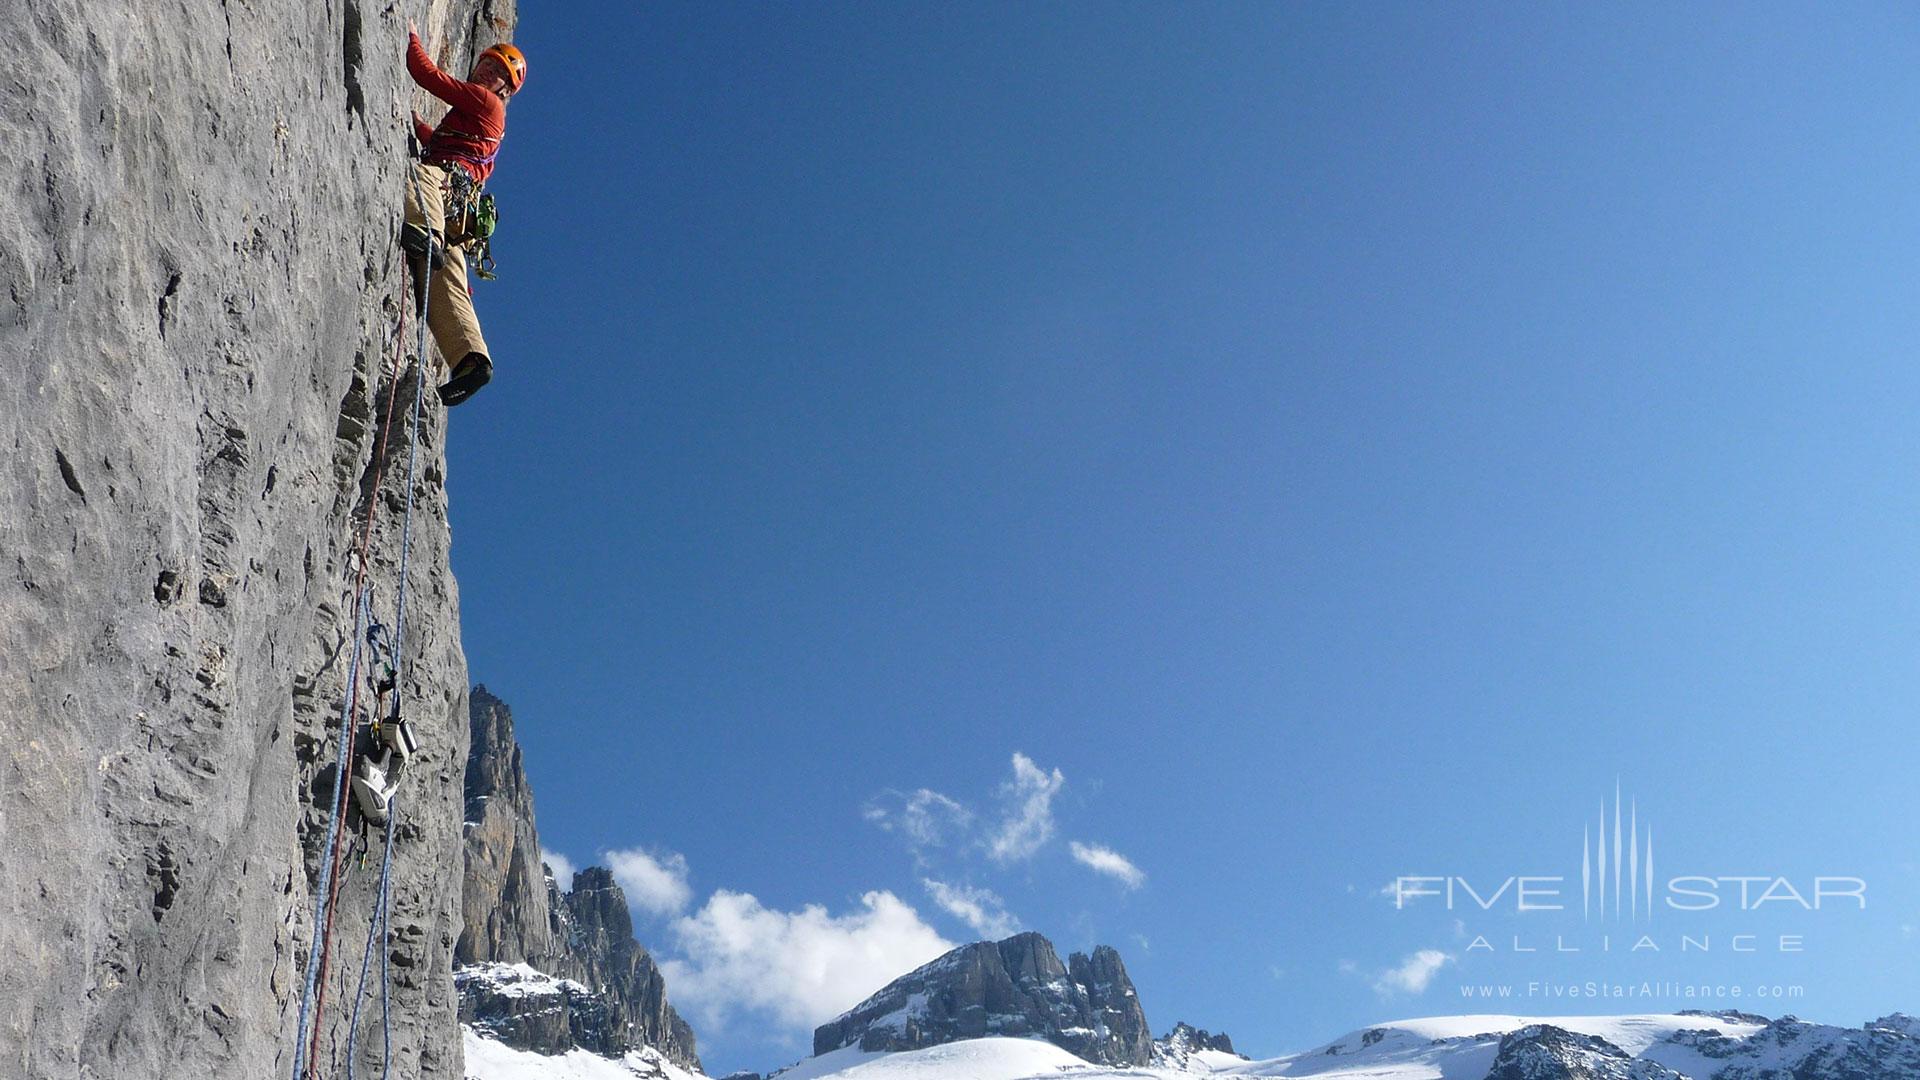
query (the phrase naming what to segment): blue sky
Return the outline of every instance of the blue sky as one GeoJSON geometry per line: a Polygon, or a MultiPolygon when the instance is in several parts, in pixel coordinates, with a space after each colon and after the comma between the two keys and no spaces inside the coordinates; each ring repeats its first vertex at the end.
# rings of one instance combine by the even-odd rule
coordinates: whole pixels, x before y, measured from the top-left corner
{"type": "Polygon", "coordinates": [[[1465,1011],[1608,1012],[1733,1005],[1848,1024],[1919,1004],[1914,709],[1917,688],[1916,297],[1916,14],[1899,6],[1539,8],[1134,4],[584,5],[528,12],[519,37],[532,66],[498,169],[501,277],[476,297],[499,367],[494,385],[454,415],[450,485],[471,672],[515,707],[547,845],[581,864],[621,851],[632,881],[657,885],[637,920],[719,1072],[800,1057],[815,1013],[867,977],[855,955],[887,961],[979,935],[954,909],[972,897],[980,925],[1039,928],[1064,948],[1120,947],[1157,1031],[1185,1018],[1269,1056],[1390,1017],[1465,1011]],[[1618,785],[1653,831],[1663,873],[1861,876],[1867,910],[1716,912],[1656,918],[1661,955],[1513,953],[1512,935],[1594,934],[1577,916],[1394,907],[1379,891],[1398,875],[1578,874],[1580,841],[1618,785]],[[1459,1001],[1460,983],[1646,978],[1804,985],[1793,1002],[1459,1001]],[[1804,953],[1728,951],[1731,934],[1804,935],[1804,953]],[[1119,853],[1145,877],[1134,883],[1076,861],[1072,844],[1119,853]],[[1680,932],[1717,935],[1721,949],[1677,955],[1680,932]],[[947,826],[912,846],[909,821],[947,826]]]}

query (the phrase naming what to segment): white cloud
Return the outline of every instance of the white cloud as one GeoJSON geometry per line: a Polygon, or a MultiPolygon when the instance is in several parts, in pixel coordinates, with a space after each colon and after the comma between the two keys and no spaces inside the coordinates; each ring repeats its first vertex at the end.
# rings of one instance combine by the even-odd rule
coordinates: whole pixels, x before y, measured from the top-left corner
{"type": "Polygon", "coordinates": [[[971,827],[975,815],[964,804],[937,791],[921,787],[909,795],[890,789],[871,799],[862,810],[863,817],[885,831],[899,833],[913,849],[943,846],[962,835],[971,827]]]}
{"type": "Polygon", "coordinates": [[[1064,777],[1059,769],[1043,770],[1023,754],[1016,752],[1011,759],[1015,777],[1001,787],[1001,797],[1007,805],[1006,815],[987,843],[988,853],[995,861],[1003,864],[1029,858],[1055,834],[1051,803],[1064,784],[1064,777]]]}
{"type": "Polygon", "coordinates": [[[1070,846],[1071,854],[1075,860],[1097,872],[1114,878],[1119,881],[1128,889],[1136,889],[1144,883],[1146,874],[1122,854],[1104,846],[1071,841],[1070,846]]]}
{"type": "Polygon", "coordinates": [[[1425,991],[1433,978],[1443,966],[1455,960],[1451,955],[1436,949],[1425,949],[1407,956],[1400,965],[1380,973],[1373,981],[1374,989],[1383,995],[1399,993],[1419,994],[1425,991]]]}
{"type": "Polygon", "coordinates": [[[688,883],[688,865],[683,855],[669,852],[659,857],[638,848],[605,852],[614,879],[622,887],[631,908],[654,915],[674,915],[684,910],[692,899],[692,891],[688,883]]]}
{"type": "Polygon", "coordinates": [[[564,854],[541,846],[540,857],[543,863],[551,870],[556,882],[562,891],[567,891],[570,887],[576,867],[564,854]]]}
{"type": "Polygon", "coordinates": [[[695,913],[675,920],[672,929],[678,955],[661,963],[676,1006],[690,1011],[708,1027],[722,1028],[734,1012],[760,1012],[785,1027],[806,1031],[848,1009],[893,979],[955,947],[890,892],[876,890],[863,895],[860,909],[836,916],[816,904],[791,913],[768,908],[750,894],[719,890],[695,913]]]}
{"type": "Polygon", "coordinates": [[[941,908],[964,922],[984,938],[1001,939],[1016,933],[1021,929],[1020,920],[1006,910],[1003,900],[991,890],[964,885],[954,885],[931,879],[923,879],[923,885],[941,908]]]}

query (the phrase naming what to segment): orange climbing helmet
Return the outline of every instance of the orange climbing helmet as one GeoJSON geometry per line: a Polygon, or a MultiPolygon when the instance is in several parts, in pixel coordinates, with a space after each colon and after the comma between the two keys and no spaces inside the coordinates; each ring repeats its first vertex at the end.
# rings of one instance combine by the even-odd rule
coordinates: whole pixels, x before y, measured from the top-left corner
{"type": "Polygon", "coordinates": [[[501,43],[490,46],[481,53],[481,58],[493,57],[507,73],[508,93],[517,92],[526,78],[527,64],[523,52],[511,44],[501,43]]]}

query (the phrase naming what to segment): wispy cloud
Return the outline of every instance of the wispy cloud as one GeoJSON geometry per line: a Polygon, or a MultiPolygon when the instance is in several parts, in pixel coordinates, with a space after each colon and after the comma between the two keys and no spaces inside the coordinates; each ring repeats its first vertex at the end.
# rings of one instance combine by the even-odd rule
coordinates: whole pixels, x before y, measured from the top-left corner
{"type": "Polygon", "coordinates": [[[692,891],[688,881],[688,867],[684,856],[670,852],[657,856],[641,848],[607,851],[605,855],[612,874],[625,893],[630,905],[642,912],[655,915],[674,915],[684,910],[692,899],[692,891]]]}
{"type": "Polygon", "coordinates": [[[1021,928],[1020,920],[1007,911],[1003,900],[991,890],[981,887],[951,884],[932,879],[923,879],[923,884],[937,905],[972,928],[978,934],[987,939],[1001,939],[1018,932],[1021,928]]]}
{"type": "Polygon", "coordinates": [[[1054,836],[1055,828],[1051,802],[1064,785],[1064,777],[1059,769],[1044,770],[1022,753],[1017,752],[1012,755],[1013,778],[1001,787],[1000,794],[1005,807],[1004,817],[987,842],[988,853],[993,860],[1003,864],[1023,860],[1032,856],[1054,836]]]}
{"type": "Polygon", "coordinates": [[[543,847],[540,850],[541,861],[550,869],[558,886],[564,891],[569,890],[576,868],[572,861],[559,852],[543,847]]]}
{"type": "Polygon", "coordinates": [[[1409,955],[1398,965],[1378,973],[1373,980],[1373,988],[1384,996],[1399,994],[1419,994],[1424,992],[1440,969],[1455,959],[1450,955],[1438,949],[1425,949],[1409,955]]]}
{"type": "Polygon", "coordinates": [[[661,964],[676,1004],[713,1029],[723,1028],[735,1014],[754,1013],[786,1028],[806,1031],[848,1009],[891,980],[955,947],[891,892],[875,891],[862,895],[860,908],[834,916],[821,905],[808,905],[795,913],[768,908],[750,894],[720,889],[697,911],[674,921],[671,929],[677,954],[661,964]]]}
{"type": "Polygon", "coordinates": [[[1138,888],[1145,882],[1146,874],[1124,855],[1104,846],[1073,841],[1068,845],[1074,859],[1096,872],[1115,878],[1129,890],[1138,888]]]}
{"type": "Polygon", "coordinates": [[[900,835],[917,855],[923,850],[943,847],[964,837],[974,822],[974,813],[960,801],[928,788],[921,788],[908,794],[890,788],[871,798],[862,809],[863,817],[884,831],[900,835]]]}

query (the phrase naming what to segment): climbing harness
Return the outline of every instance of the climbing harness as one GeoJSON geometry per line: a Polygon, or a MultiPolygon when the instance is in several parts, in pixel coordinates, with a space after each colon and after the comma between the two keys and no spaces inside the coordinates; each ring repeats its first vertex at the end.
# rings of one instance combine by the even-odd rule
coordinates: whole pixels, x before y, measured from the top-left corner
{"type": "MultiPolygon", "coordinates": [[[[446,243],[449,248],[462,245],[471,254],[476,276],[484,280],[496,280],[494,269],[496,261],[491,254],[490,241],[498,223],[498,211],[496,199],[463,168],[447,168],[448,177],[446,226],[448,234],[446,243]]],[[[486,160],[490,161],[499,152],[497,148],[486,160]]]]}

